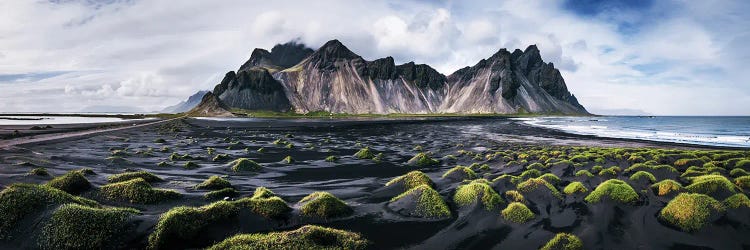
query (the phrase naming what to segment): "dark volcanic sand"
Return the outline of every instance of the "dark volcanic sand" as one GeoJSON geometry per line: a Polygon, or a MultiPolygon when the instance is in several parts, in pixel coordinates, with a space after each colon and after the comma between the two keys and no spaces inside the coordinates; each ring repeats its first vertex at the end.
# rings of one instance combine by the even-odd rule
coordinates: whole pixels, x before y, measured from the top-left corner
{"type": "MultiPolygon", "coordinates": [[[[746,220],[740,224],[721,220],[693,233],[685,233],[661,223],[657,218],[658,211],[670,200],[650,194],[643,194],[645,202],[636,206],[620,205],[609,202],[590,204],[583,201],[583,197],[567,197],[562,202],[544,201],[529,206],[537,217],[524,224],[507,224],[497,211],[489,212],[480,208],[456,208],[452,201],[453,192],[459,183],[440,178],[442,174],[458,164],[469,165],[475,161],[468,157],[459,157],[457,162],[443,162],[438,166],[422,168],[407,166],[406,162],[418,152],[412,149],[418,144],[439,158],[461,149],[482,152],[491,148],[512,148],[518,145],[538,144],[543,145],[633,147],[705,148],[672,144],[578,136],[529,126],[505,118],[447,118],[435,120],[348,120],[283,120],[263,119],[251,122],[223,122],[208,120],[186,119],[181,133],[162,133],[154,126],[119,131],[51,143],[40,143],[0,150],[0,183],[3,187],[16,182],[44,183],[51,178],[25,175],[33,166],[20,166],[15,163],[26,162],[45,167],[54,177],[84,167],[91,168],[98,174],[86,177],[97,187],[108,183],[105,177],[128,170],[146,170],[163,178],[166,182],[157,183],[154,187],[175,189],[186,195],[180,200],[153,205],[108,204],[122,206],[128,205],[141,210],[139,232],[129,246],[133,248],[145,248],[147,240],[160,214],[177,205],[199,206],[210,203],[202,198],[204,191],[193,190],[194,186],[212,175],[224,175],[243,196],[250,196],[256,187],[263,186],[272,190],[296,209],[287,221],[256,221],[231,230],[216,230],[207,241],[192,243],[193,248],[204,247],[237,233],[265,232],[293,229],[305,224],[317,224],[361,233],[372,242],[372,249],[412,248],[419,249],[537,249],[559,232],[573,233],[582,240],[586,249],[747,249],[750,244],[750,231],[747,214],[739,215],[746,220]],[[421,170],[436,182],[436,190],[446,199],[454,217],[441,221],[429,221],[405,217],[387,209],[387,201],[395,195],[383,187],[387,181],[413,170],[421,170]],[[299,216],[294,204],[303,197],[315,191],[327,191],[342,199],[354,208],[353,216],[326,221],[305,219],[299,216]],[[230,160],[247,156],[265,167],[258,173],[233,174],[223,162],[213,162],[206,152],[207,147],[215,148],[217,153],[230,154],[230,160]],[[157,163],[166,160],[172,152],[202,157],[196,161],[201,167],[192,170],[182,169],[183,161],[178,161],[169,167],[157,167],[157,163]],[[356,159],[352,155],[365,145],[386,157],[382,162],[356,159]],[[131,155],[124,157],[132,163],[110,163],[105,160],[113,148],[128,148],[131,155]],[[292,150],[271,142],[292,133],[293,138],[284,138],[296,145],[292,150]],[[152,156],[134,155],[135,150],[154,148],[152,156]],[[279,162],[289,154],[297,161],[291,165],[279,162]],[[330,155],[340,156],[334,164],[323,160],[330,155]],[[158,152],[161,146],[170,146],[171,152],[158,152]],[[164,144],[153,143],[156,138],[166,139],[164,144]],[[242,145],[231,145],[229,141],[239,141],[242,145]],[[262,146],[267,152],[256,152],[262,146]]],[[[489,180],[504,173],[518,174],[524,169],[517,167],[505,168],[503,161],[488,161],[492,171],[483,173],[489,180]]],[[[0,242],[0,248],[32,247],[34,243],[24,243],[22,238],[9,242],[0,242]]],[[[594,176],[587,187],[592,190],[601,180],[594,176]]],[[[571,178],[567,177],[557,187],[560,191],[571,178]]],[[[501,194],[512,188],[495,190],[501,194]]]]}

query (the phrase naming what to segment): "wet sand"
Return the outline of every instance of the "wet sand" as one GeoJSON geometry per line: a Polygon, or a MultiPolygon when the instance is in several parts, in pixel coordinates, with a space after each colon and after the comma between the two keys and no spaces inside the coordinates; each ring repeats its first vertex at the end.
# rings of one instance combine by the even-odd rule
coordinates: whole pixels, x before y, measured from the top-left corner
{"type": "MultiPolygon", "coordinates": [[[[497,213],[475,208],[459,208],[449,202],[453,215],[447,220],[428,221],[403,216],[389,209],[387,203],[394,194],[383,185],[390,180],[413,170],[421,170],[435,181],[437,190],[448,202],[459,182],[442,179],[441,175],[457,165],[469,165],[474,162],[487,163],[492,170],[482,174],[490,180],[502,174],[518,174],[524,170],[496,160],[477,161],[468,157],[460,157],[455,161],[443,161],[437,166],[420,168],[406,165],[407,161],[418,152],[413,147],[419,145],[439,158],[461,149],[477,152],[486,152],[490,149],[510,149],[534,146],[574,146],[701,149],[718,149],[712,147],[581,136],[531,126],[505,118],[430,118],[417,120],[402,119],[380,120],[354,119],[349,120],[305,119],[259,119],[251,121],[220,121],[200,119],[181,119],[174,121],[181,129],[168,131],[158,125],[140,127],[48,141],[31,142],[0,149],[0,186],[4,187],[16,182],[43,183],[52,178],[26,175],[33,167],[45,167],[53,177],[82,167],[93,168],[96,175],[86,177],[96,187],[107,184],[107,176],[130,170],[146,170],[166,180],[155,187],[174,189],[185,195],[179,200],[153,205],[107,204],[134,207],[140,210],[138,232],[126,245],[130,248],[144,248],[160,214],[177,205],[199,206],[211,203],[201,198],[205,191],[195,190],[194,186],[212,175],[224,176],[241,193],[241,197],[250,196],[255,188],[261,186],[271,189],[293,207],[303,197],[315,191],[327,191],[342,199],[354,208],[354,214],[343,218],[318,220],[301,217],[296,210],[289,219],[282,221],[260,220],[216,226],[216,231],[194,242],[187,242],[185,247],[202,248],[234,234],[293,229],[306,224],[317,224],[361,233],[372,242],[371,249],[411,248],[416,249],[537,249],[558,232],[573,232],[581,238],[586,249],[745,249],[750,246],[748,214],[741,214],[745,220],[739,225],[719,222],[695,233],[685,233],[659,222],[656,217],[658,212],[669,200],[653,195],[644,195],[644,203],[637,206],[608,203],[590,204],[582,201],[583,197],[567,197],[563,201],[539,200],[528,206],[538,215],[531,221],[520,225],[506,223],[497,213]],[[246,157],[256,161],[264,167],[259,173],[236,174],[228,170],[227,161],[213,162],[207,152],[207,147],[216,148],[216,154],[228,154],[230,159],[246,157]],[[173,152],[193,155],[200,168],[186,170],[180,166],[186,161],[177,161],[168,167],[158,167],[157,163],[166,161],[173,152]],[[365,145],[385,157],[381,162],[358,159],[352,155],[365,145]],[[105,160],[113,149],[127,149],[126,161],[112,162],[105,160]],[[282,137],[294,145],[292,149],[271,142],[282,137]],[[285,156],[291,156],[297,161],[290,164],[280,162],[285,156]],[[336,163],[323,160],[330,154],[340,158],[336,163]],[[170,147],[168,152],[158,151],[163,146],[170,147]],[[164,139],[166,143],[155,143],[155,139],[164,139]],[[148,154],[136,154],[150,149],[148,154]],[[263,146],[265,153],[256,151],[263,146]]],[[[0,248],[28,247],[21,238],[8,242],[0,242],[0,248]]],[[[564,182],[556,187],[561,190],[572,178],[559,173],[564,182]]],[[[603,180],[595,176],[588,184],[591,189],[603,180]]],[[[514,188],[495,187],[500,194],[514,188]]],[[[83,127],[67,128],[78,131],[83,127]]]]}

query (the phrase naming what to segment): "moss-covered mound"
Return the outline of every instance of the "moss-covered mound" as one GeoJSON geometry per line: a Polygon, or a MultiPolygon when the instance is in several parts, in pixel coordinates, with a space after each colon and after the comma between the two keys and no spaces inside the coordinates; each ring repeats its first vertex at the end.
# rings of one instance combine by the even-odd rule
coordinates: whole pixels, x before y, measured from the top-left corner
{"type": "Polygon", "coordinates": [[[182,206],[175,207],[162,214],[156,226],[154,231],[149,237],[149,248],[154,249],[169,249],[185,245],[184,241],[189,241],[198,235],[208,226],[213,223],[235,217],[239,214],[240,208],[234,202],[220,201],[199,208],[182,206]]]}
{"type": "Polygon", "coordinates": [[[385,186],[390,186],[400,184],[404,186],[404,191],[423,185],[427,185],[433,188],[434,183],[427,175],[420,171],[412,171],[406,174],[395,178],[386,183],[385,186]]]}
{"type": "Polygon", "coordinates": [[[180,194],[172,190],[154,189],[148,182],[141,178],[138,178],[127,181],[105,185],[101,187],[100,192],[102,197],[108,200],[144,204],[156,203],[167,200],[176,199],[180,197],[180,194]]]}
{"type": "Polygon", "coordinates": [[[731,170],[729,174],[733,177],[745,176],[750,175],[750,173],[745,170],[741,168],[735,168],[731,170]]]}
{"type": "Polygon", "coordinates": [[[501,211],[501,213],[504,219],[516,223],[521,224],[527,222],[535,217],[534,213],[527,207],[523,204],[518,202],[511,202],[506,208],[501,211]]]}
{"type": "Polygon", "coordinates": [[[26,216],[35,214],[57,205],[72,203],[95,207],[99,207],[99,204],[94,201],[74,196],[61,190],[43,185],[27,184],[13,184],[0,191],[0,239],[5,239],[15,227],[16,223],[25,218],[26,216]]]}
{"type": "Polygon", "coordinates": [[[301,214],[306,216],[324,218],[330,218],[346,216],[352,213],[353,209],[351,208],[344,202],[328,192],[315,192],[303,198],[298,204],[301,204],[300,209],[301,214]]]}
{"type": "Polygon", "coordinates": [[[504,193],[506,199],[510,202],[515,202],[526,203],[526,199],[525,198],[521,193],[516,190],[509,190],[504,193]]]}
{"type": "Polygon", "coordinates": [[[337,156],[331,155],[325,158],[326,163],[327,162],[334,162],[338,161],[339,158],[337,156]]]}
{"type": "Polygon", "coordinates": [[[538,177],[542,175],[540,171],[535,169],[530,169],[522,172],[519,176],[520,178],[525,179],[534,178],[538,177]]]}
{"type": "Polygon", "coordinates": [[[240,195],[238,191],[233,188],[229,187],[218,190],[211,191],[204,194],[204,198],[208,200],[224,199],[224,198],[228,197],[233,198],[233,197],[237,197],[240,195]]]}
{"type": "Polygon", "coordinates": [[[668,180],[663,180],[652,185],[651,188],[654,189],[655,193],[660,196],[663,196],[672,193],[676,192],[678,193],[684,190],[683,186],[679,183],[673,180],[672,180],[666,179],[668,180]]]}
{"type": "Polygon", "coordinates": [[[52,213],[51,219],[46,225],[39,241],[39,245],[44,249],[113,249],[121,247],[122,240],[135,226],[127,221],[132,215],[139,212],[133,209],[109,208],[105,209],[99,208],[94,208],[77,204],[67,204],[60,207],[52,213]]]}
{"type": "Polygon", "coordinates": [[[442,175],[442,178],[457,181],[476,179],[478,176],[473,170],[467,167],[463,166],[457,166],[453,168],[452,168],[442,175]]]}
{"type": "Polygon", "coordinates": [[[729,197],[723,201],[724,204],[727,208],[736,209],[743,207],[746,208],[750,208],[750,200],[746,195],[742,193],[738,193],[729,197]]]}
{"type": "Polygon", "coordinates": [[[742,176],[734,179],[735,184],[739,187],[743,189],[747,189],[750,188],[750,176],[742,176]]]}
{"type": "Polygon", "coordinates": [[[537,178],[543,179],[549,183],[554,184],[561,182],[561,179],[557,176],[554,174],[550,173],[546,173],[537,178]]]}
{"type": "Polygon", "coordinates": [[[523,194],[527,195],[541,191],[543,195],[547,193],[558,198],[562,198],[562,196],[558,190],[552,185],[544,179],[536,178],[532,178],[518,184],[516,189],[523,194]]]}
{"type": "Polygon", "coordinates": [[[585,201],[592,203],[597,203],[601,201],[604,197],[608,197],[610,200],[622,203],[633,203],[637,201],[639,197],[636,191],[629,185],[625,182],[620,180],[615,179],[611,179],[602,183],[593,190],[589,195],[585,197],[585,201]]]}
{"type": "Polygon", "coordinates": [[[235,160],[230,163],[231,167],[231,170],[235,172],[256,171],[260,170],[262,168],[261,165],[254,161],[246,158],[240,158],[235,160]]]}
{"type": "Polygon", "coordinates": [[[43,176],[50,176],[50,175],[46,169],[47,168],[41,167],[37,168],[35,168],[31,170],[27,173],[28,175],[43,176]]]}
{"type": "Polygon", "coordinates": [[[198,164],[192,161],[188,161],[184,163],[183,168],[188,169],[195,169],[201,167],[198,164]]]}
{"type": "Polygon", "coordinates": [[[439,164],[439,161],[432,158],[427,154],[422,152],[420,152],[414,156],[409,160],[408,160],[407,164],[413,166],[424,167],[431,166],[439,164]]]}
{"type": "Polygon", "coordinates": [[[345,249],[350,250],[365,249],[369,242],[359,234],[342,230],[334,229],[313,225],[306,225],[296,230],[283,232],[277,232],[258,234],[240,234],[226,239],[219,243],[208,248],[210,250],[235,249],[345,249]]]}
{"type": "Polygon", "coordinates": [[[645,182],[653,183],[656,182],[656,179],[654,175],[648,172],[644,171],[639,171],[631,175],[629,179],[632,181],[645,182]]]}
{"type": "Polygon", "coordinates": [[[280,162],[287,164],[291,164],[295,162],[295,159],[291,156],[287,156],[280,162]]]}
{"type": "Polygon", "coordinates": [[[544,250],[583,250],[583,244],[581,240],[576,236],[571,234],[565,233],[558,233],[549,241],[539,249],[544,250]]]}
{"type": "Polygon", "coordinates": [[[684,231],[695,231],[701,228],[720,213],[724,211],[724,208],[722,204],[713,198],[707,195],[701,194],[681,193],[672,200],[663,208],[659,214],[659,217],[668,223],[677,227],[684,231]]]}
{"type": "Polygon", "coordinates": [[[730,181],[725,177],[721,175],[715,174],[710,175],[706,175],[694,177],[692,179],[691,184],[685,187],[689,191],[695,193],[699,193],[708,195],[718,199],[723,199],[737,193],[737,188],[734,183],[730,181]]]}
{"type": "Polygon", "coordinates": [[[393,198],[388,206],[396,211],[409,216],[425,218],[447,218],[451,216],[451,213],[447,205],[440,194],[428,185],[421,185],[411,189],[393,198]]]}
{"type": "Polygon", "coordinates": [[[353,155],[356,156],[354,157],[361,159],[371,159],[375,157],[375,154],[367,147],[361,149],[353,155]]]}
{"type": "Polygon", "coordinates": [[[592,177],[594,176],[590,171],[586,170],[580,170],[575,173],[576,178],[577,177],[592,177]]]}
{"type": "Polygon", "coordinates": [[[85,178],[81,172],[77,171],[71,171],[61,176],[59,176],[49,181],[46,185],[55,188],[59,189],[72,194],[78,194],[87,190],[91,188],[90,182],[85,178]]]}
{"type": "Polygon", "coordinates": [[[113,183],[131,180],[137,178],[141,178],[145,180],[150,183],[163,181],[162,179],[155,175],[151,173],[144,171],[137,171],[133,172],[128,172],[112,175],[108,177],[108,182],[113,183]]]}
{"type": "Polygon", "coordinates": [[[226,180],[219,176],[213,175],[215,176],[211,176],[206,180],[199,184],[195,186],[195,189],[216,190],[228,188],[232,188],[230,182],[226,180]]]}
{"type": "Polygon", "coordinates": [[[277,195],[269,189],[264,187],[257,187],[254,192],[253,196],[250,198],[255,199],[260,199],[271,198],[277,195]]]}
{"type": "Polygon", "coordinates": [[[489,211],[493,210],[501,205],[503,201],[499,194],[493,189],[489,185],[487,181],[483,179],[479,179],[458,187],[454,195],[453,199],[456,204],[462,207],[474,204],[480,202],[485,209],[489,211]]]}
{"type": "Polygon", "coordinates": [[[212,160],[212,161],[217,162],[223,162],[229,160],[229,155],[227,154],[217,154],[212,160]]]}
{"type": "Polygon", "coordinates": [[[575,181],[577,182],[572,182],[567,185],[563,190],[564,193],[568,195],[579,193],[583,194],[588,192],[588,190],[584,185],[583,183],[579,182],[575,181]]]}

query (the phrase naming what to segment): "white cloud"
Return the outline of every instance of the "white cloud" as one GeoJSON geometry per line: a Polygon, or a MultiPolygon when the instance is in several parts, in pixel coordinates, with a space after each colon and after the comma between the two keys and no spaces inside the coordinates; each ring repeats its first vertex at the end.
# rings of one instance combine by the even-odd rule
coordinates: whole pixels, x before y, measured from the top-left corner
{"type": "Polygon", "coordinates": [[[0,82],[0,111],[77,111],[87,106],[137,106],[145,110],[158,110],[181,100],[198,90],[212,88],[228,70],[236,70],[255,47],[271,48],[274,44],[297,38],[315,49],[330,39],[338,39],[368,60],[391,55],[399,62],[427,63],[446,74],[490,56],[502,47],[523,49],[530,44],[537,44],[545,60],[553,62],[561,69],[569,88],[585,106],[595,109],[639,109],[656,114],[748,114],[750,103],[750,76],[744,66],[750,58],[750,50],[745,46],[750,40],[746,27],[750,27],[750,1],[657,1],[649,11],[607,12],[594,17],[580,17],[562,9],[560,2],[552,0],[468,1],[431,3],[420,1],[252,1],[228,0],[219,2],[199,1],[182,1],[177,6],[172,1],[155,0],[151,1],[127,1],[91,6],[91,1],[66,1],[62,3],[39,1],[0,1],[0,75],[69,71],[49,78],[0,82]],[[633,33],[622,34],[614,21],[636,23],[645,18],[647,22],[633,33]]]}

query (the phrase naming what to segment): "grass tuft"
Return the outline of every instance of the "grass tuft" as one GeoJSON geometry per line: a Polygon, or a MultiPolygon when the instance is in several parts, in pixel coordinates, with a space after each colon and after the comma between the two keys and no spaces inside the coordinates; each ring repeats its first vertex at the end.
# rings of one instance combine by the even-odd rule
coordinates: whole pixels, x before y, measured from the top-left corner
{"type": "Polygon", "coordinates": [[[85,178],[81,172],[77,171],[71,171],[61,176],[59,176],[49,181],[46,185],[50,187],[56,188],[75,195],[90,189],[91,185],[89,181],[85,178]]]}
{"type": "Polygon", "coordinates": [[[237,172],[253,171],[257,171],[261,169],[261,165],[254,161],[246,158],[240,158],[235,160],[230,163],[232,171],[237,172]]]}
{"type": "Polygon", "coordinates": [[[330,218],[346,216],[352,213],[353,209],[349,207],[346,203],[328,192],[315,192],[303,198],[299,203],[301,204],[300,211],[302,215],[311,217],[330,218]]]}
{"type": "Polygon", "coordinates": [[[544,250],[583,250],[583,244],[581,240],[576,236],[572,234],[564,233],[558,233],[549,241],[539,249],[544,250]]]}
{"type": "Polygon", "coordinates": [[[607,197],[611,200],[621,203],[633,203],[638,200],[639,197],[636,191],[629,185],[625,182],[620,180],[615,179],[611,179],[602,183],[593,190],[589,195],[585,197],[585,201],[592,203],[596,203],[601,202],[602,198],[607,197]]]}
{"type": "Polygon", "coordinates": [[[103,198],[110,200],[117,201],[141,204],[152,204],[168,200],[180,198],[181,194],[173,190],[158,189],[152,188],[148,182],[142,178],[137,178],[131,180],[105,185],[101,187],[100,192],[103,198]]]}
{"type": "Polygon", "coordinates": [[[450,217],[451,213],[447,205],[440,194],[428,185],[424,184],[411,189],[391,199],[391,202],[395,202],[408,196],[418,195],[416,202],[417,202],[415,210],[413,214],[420,217],[427,218],[441,218],[450,217]]]}
{"type": "Polygon", "coordinates": [[[195,186],[195,189],[220,190],[219,189],[231,188],[231,184],[226,180],[222,178],[219,176],[213,175],[215,176],[211,176],[207,179],[201,183],[195,186]]]}
{"type": "Polygon", "coordinates": [[[504,219],[515,223],[520,224],[527,222],[535,217],[534,213],[525,205],[521,203],[517,202],[511,202],[506,208],[501,211],[501,213],[504,219]]]}
{"type": "Polygon", "coordinates": [[[239,234],[226,239],[208,248],[210,250],[237,249],[347,249],[352,250],[365,249],[369,242],[359,234],[342,230],[327,228],[315,225],[307,225],[292,231],[249,234],[239,234]]]}
{"type": "Polygon", "coordinates": [[[77,204],[67,204],[60,207],[53,212],[49,221],[44,228],[41,236],[39,242],[40,247],[44,249],[110,249],[118,247],[119,239],[130,230],[134,228],[133,224],[128,223],[128,219],[139,211],[133,209],[113,208],[94,208],[77,204]]]}
{"type": "Polygon", "coordinates": [[[489,211],[493,210],[503,203],[503,201],[499,194],[491,188],[486,180],[482,179],[478,179],[458,187],[454,195],[453,199],[455,203],[462,207],[470,205],[480,201],[485,209],[489,211]]]}
{"type": "Polygon", "coordinates": [[[723,212],[724,208],[722,204],[711,197],[707,195],[694,193],[681,193],[669,202],[659,213],[659,217],[668,223],[688,232],[696,231],[703,227],[714,214],[723,212]]]}
{"type": "Polygon", "coordinates": [[[588,190],[583,184],[583,183],[575,181],[568,184],[563,190],[564,193],[568,195],[570,195],[576,193],[586,193],[589,191],[588,190]]]}
{"type": "Polygon", "coordinates": [[[112,183],[123,182],[121,181],[126,181],[138,178],[141,178],[145,180],[150,183],[163,181],[162,179],[155,175],[145,171],[137,171],[133,172],[127,172],[119,174],[112,175],[108,177],[108,182],[112,183]]]}
{"type": "Polygon", "coordinates": [[[390,186],[399,183],[403,183],[405,190],[407,190],[423,185],[427,185],[433,188],[434,183],[427,175],[420,171],[412,171],[406,174],[395,178],[386,183],[385,186],[390,186]]]}

